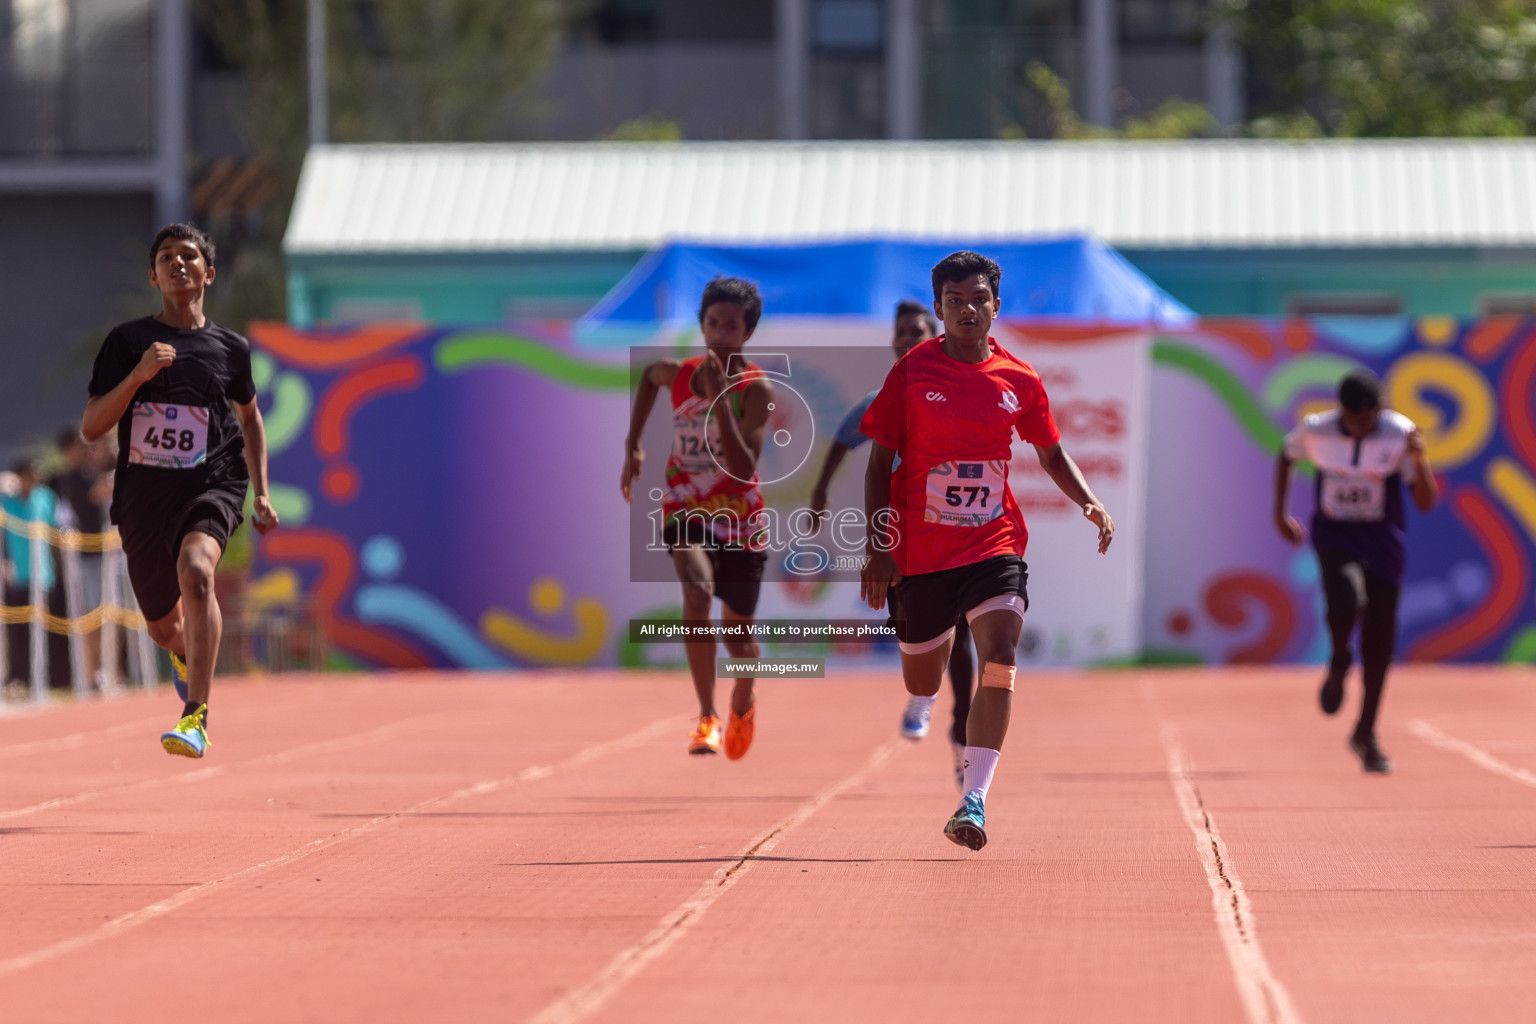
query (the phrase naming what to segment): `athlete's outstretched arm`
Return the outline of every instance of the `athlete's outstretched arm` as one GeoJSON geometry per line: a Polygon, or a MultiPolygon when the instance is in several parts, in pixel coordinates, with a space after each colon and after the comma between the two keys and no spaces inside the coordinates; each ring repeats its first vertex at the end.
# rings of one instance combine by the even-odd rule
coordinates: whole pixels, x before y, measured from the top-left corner
{"type": "Polygon", "coordinates": [[[625,459],[621,477],[621,492],[626,503],[631,500],[633,483],[640,474],[645,456],[640,444],[640,438],[659,391],[663,387],[670,387],[675,380],[681,363],[674,359],[665,359],[650,363],[642,374],[632,412],[630,428],[625,443],[625,459]]]}
{"type": "Polygon", "coordinates": [[[1414,462],[1415,478],[1412,485],[1412,493],[1416,506],[1423,512],[1431,511],[1438,501],[1438,484],[1428,463],[1425,443],[1420,431],[1416,428],[1408,435],[1407,442],[1408,457],[1414,462]]]}
{"type": "Polygon", "coordinates": [[[815,525],[819,528],[820,514],[827,509],[827,491],[833,476],[850,449],[840,442],[834,440],[829,449],[816,482],[811,493],[811,510],[816,514],[815,525]]]}
{"type": "Polygon", "coordinates": [[[1277,459],[1274,490],[1275,498],[1273,517],[1275,526],[1281,537],[1295,545],[1300,545],[1306,536],[1306,531],[1299,521],[1288,514],[1289,489],[1293,462],[1282,447],[1277,459]]]}
{"type": "Polygon", "coordinates": [[[244,454],[249,472],[253,494],[253,525],[258,532],[264,535],[275,529],[278,524],[278,517],[270,503],[267,460],[267,449],[263,419],[254,398],[248,403],[232,403],[241,428],[244,442],[244,454]]]}
{"type": "Polygon", "coordinates": [[[1114,524],[1108,512],[1093,494],[1079,468],[1060,444],[1035,445],[1040,464],[1060,490],[1082,510],[1085,516],[1097,526],[1099,531],[1098,550],[1101,554],[1106,553],[1112,541],[1114,530],[1114,524]]]}
{"type": "Polygon", "coordinates": [[[896,452],[873,441],[865,477],[866,553],[865,565],[861,573],[860,599],[866,601],[871,609],[878,610],[884,607],[888,589],[900,581],[900,573],[892,552],[894,539],[888,535],[890,515],[890,480],[896,452]]]}
{"type": "Polygon", "coordinates": [[[154,377],[162,368],[171,364],[175,357],[175,350],[170,344],[158,342],[150,346],[126,378],[106,394],[92,397],[88,400],[82,420],[81,435],[88,442],[94,442],[116,426],[128,409],[139,387],[154,377]]]}

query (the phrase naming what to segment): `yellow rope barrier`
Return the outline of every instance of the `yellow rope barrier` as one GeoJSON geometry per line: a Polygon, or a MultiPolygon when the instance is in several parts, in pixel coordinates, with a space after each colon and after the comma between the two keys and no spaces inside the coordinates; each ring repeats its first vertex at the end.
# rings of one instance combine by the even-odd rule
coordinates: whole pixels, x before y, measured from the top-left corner
{"type": "MultiPolygon", "coordinates": [[[[117,605],[103,605],[74,619],[54,615],[45,610],[42,614],[43,623],[48,632],[64,635],[79,635],[94,632],[108,621],[131,629],[142,630],[147,627],[143,615],[136,610],[117,605]]],[[[25,624],[33,621],[36,606],[30,605],[10,606],[0,605],[0,624],[25,624]]]]}
{"type": "Polygon", "coordinates": [[[0,530],[15,535],[32,539],[40,537],[53,547],[89,553],[97,553],[121,548],[121,539],[116,528],[100,533],[85,533],[71,529],[59,530],[46,523],[23,520],[16,520],[0,509],[0,530]]]}
{"type": "MultiPolygon", "coordinates": [[[[99,533],[85,533],[71,529],[59,530],[46,523],[15,519],[0,509],[0,531],[32,540],[42,539],[52,547],[86,553],[99,553],[121,549],[121,537],[115,528],[99,533]]],[[[145,620],[138,610],[115,604],[104,604],[76,618],[60,617],[43,609],[41,617],[46,629],[53,634],[78,635],[94,632],[108,621],[137,631],[145,629],[145,620]]],[[[10,606],[0,604],[0,624],[25,624],[33,621],[36,610],[34,605],[10,606]]]]}

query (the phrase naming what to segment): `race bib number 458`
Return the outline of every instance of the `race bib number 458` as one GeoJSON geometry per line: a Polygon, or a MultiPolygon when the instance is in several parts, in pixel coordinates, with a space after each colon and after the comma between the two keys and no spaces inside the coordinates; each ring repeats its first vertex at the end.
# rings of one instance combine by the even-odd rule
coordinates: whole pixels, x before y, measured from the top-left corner
{"type": "Polygon", "coordinates": [[[131,424],[131,441],[128,463],[162,468],[183,469],[195,467],[206,459],[209,416],[208,408],[200,407],[142,402],[135,404],[131,424]]]}
{"type": "Polygon", "coordinates": [[[1000,461],[957,460],[935,465],[927,475],[924,522],[952,526],[976,527],[984,525],[1003,514],[1006,479],[1006,463],[1000,461]]]}

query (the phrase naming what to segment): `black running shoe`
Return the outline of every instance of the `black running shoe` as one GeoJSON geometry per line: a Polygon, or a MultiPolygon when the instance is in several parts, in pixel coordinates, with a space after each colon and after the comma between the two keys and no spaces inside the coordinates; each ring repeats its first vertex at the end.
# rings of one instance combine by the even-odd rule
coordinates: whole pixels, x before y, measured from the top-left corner
{"type": "Polygon", "coordinates": [[[1364,738],[1351,737],[1349,744],[1351,750],[1360,758],[1364,772],[1387,774],[1393,771],[1393,765],[1378,746],[1374,736],[1364,738]]]}
{"type": "Polygon", "coordinates": [[[1331,664],[1318,695],[1319,705],[1325,714],[1333,715],[1340,709],[1343,699],[1344,682],[1349,668],[1349,662],[1345,661],[1342,666],[1331,664]]]}

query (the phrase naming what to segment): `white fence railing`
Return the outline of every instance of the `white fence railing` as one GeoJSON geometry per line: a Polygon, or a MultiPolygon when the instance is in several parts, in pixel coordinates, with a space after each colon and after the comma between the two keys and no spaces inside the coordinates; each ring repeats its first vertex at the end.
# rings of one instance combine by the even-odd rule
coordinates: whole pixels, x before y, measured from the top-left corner
{"type": "Polygon", "coordinates": [[[159,684],[159,667],[156,652],[127,579],[126,562],[117,530],[88,534],[72,529],[57,529],[47,524],[17,520],[0,511],[0,533],[26,538],[30,546],[28,604],[11,606],[0,599],[0,682],[10,683],[14,658],[11,649],[12,626],[27,624],[29,679],[33,699],[41,701],[48,699],[50,675],[48,634],[69,636],[71,684],[75,694],[90,693],[95,683],[87,671],[86,637],[100,630],[100,683],[108,688],[125,684],[120,674],[126,668],[126,682],[140,687],[159,684]],[[59,557],[66,615],[52,614],[41,568],[57,551],[59,557]],[[94,607],[86,608],[86,572],[100,572],[100,600],[94,607]],[[82,555],[100,555],[87,560],[82,555]]]}

